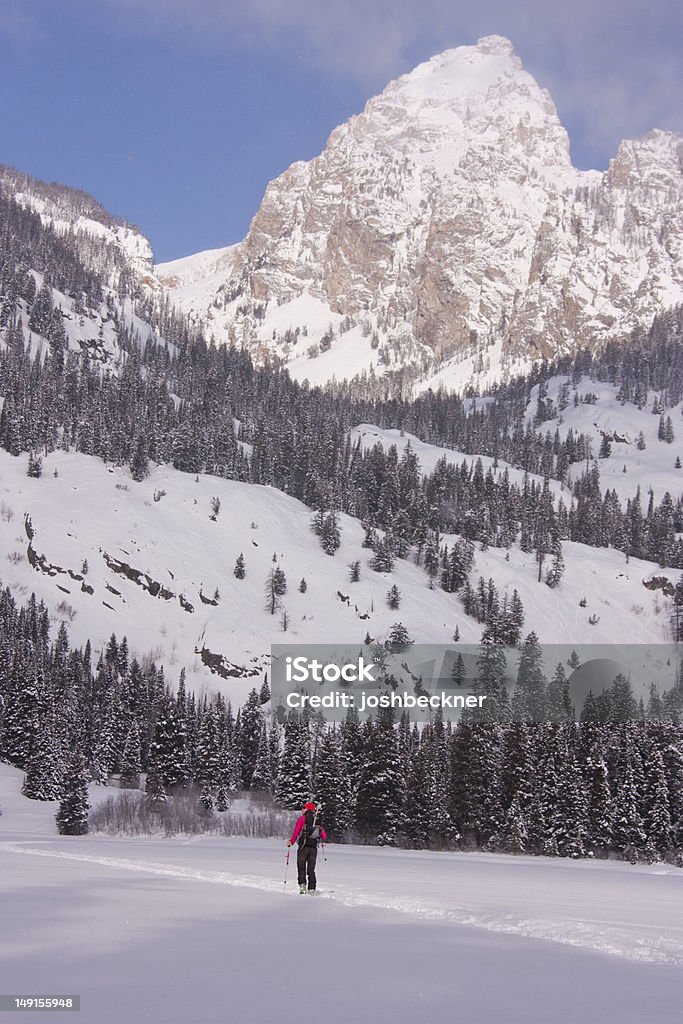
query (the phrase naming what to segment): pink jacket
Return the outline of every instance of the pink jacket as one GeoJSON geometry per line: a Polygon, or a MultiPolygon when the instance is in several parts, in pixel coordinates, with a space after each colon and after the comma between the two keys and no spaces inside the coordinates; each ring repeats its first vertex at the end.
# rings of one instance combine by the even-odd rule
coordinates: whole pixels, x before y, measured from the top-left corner
{"type": "MultiPolygon", "coordinates": [[[[292,845],[294,844],[305,825],[305,815],[301,815],[297,820],[290,841],[292,845]]],[[[324,828],[320,825],[321,838],[326,841],[327,837],[324,828]]]]}

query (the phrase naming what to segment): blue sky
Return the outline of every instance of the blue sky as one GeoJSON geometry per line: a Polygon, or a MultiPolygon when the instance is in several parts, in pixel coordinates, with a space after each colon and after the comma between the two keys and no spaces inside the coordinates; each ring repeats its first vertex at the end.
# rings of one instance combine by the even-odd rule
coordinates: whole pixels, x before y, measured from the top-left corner
{"type": "Polygon", "coordinates": [[[47,0],[0,0],[0,160],[42,178],[87,189],[111,211],[139,225],[151,240],[159,261],[239,240],[244,235],[268,181],[297,159],[309,159],[321,150],[331,129],[354,113],[389,80],[437,52],[494,32],[510,37],[526,66],[551,92],[571,136],[573,160],[581,167],[605,167],[619,140],[658,127],[683,132],[683,7],[669,0],[635,3],[628,0],[580,0],[558,7],[554,0],[467,0],[346,0],[340,5],[303,0],[47,0]]]}

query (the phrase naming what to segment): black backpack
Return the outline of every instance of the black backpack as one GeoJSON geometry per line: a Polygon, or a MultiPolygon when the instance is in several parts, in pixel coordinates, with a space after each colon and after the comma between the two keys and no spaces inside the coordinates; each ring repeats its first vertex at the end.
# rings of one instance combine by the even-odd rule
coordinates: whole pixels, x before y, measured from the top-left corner
{"type": "Polygon", "coordinates": [[[304,826],[300,834],[298,845],[317,848],[319,842],[321,838],[321,828],[316,822],[316,816],[309,810],[305,812],[305,821],[304,826]]]}

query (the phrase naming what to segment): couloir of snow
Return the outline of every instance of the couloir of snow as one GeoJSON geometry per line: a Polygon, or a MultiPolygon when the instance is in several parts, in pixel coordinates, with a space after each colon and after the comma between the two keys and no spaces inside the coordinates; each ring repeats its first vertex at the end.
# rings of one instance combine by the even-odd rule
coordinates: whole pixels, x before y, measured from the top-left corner
{"type": "MultiPolygon", "coordinates": [[[[251,1023],[300,1020],[303,1005],[315,1004],[317,1014],[329,1022],[439,1020],[456,1011],[459,1019],[487,1024],[605,1024],[678,1023],[683,936],[680,911],[683,873],[674,867],[478,854],[441,853],[330,845],[318,862],[319,895],[299,898],[293,863],[286,872],[284,841],[204,836],[190,838],[58,837],[54,827],[55,804],[29,801],[19,795],[22,772],[0,764],[0,884],[3,910],[0,946],[3,991],[27,994],[79,994],[83,1020],[117,1024],[121,1021],[213,1024],[234,1019],[251,1023]]],[[[111,793],[110,789],[90,786],[91,802],[111,793]]],[[[27,1011],[23,1019],[38,1024],[43,1016],[27,1011]]],[[[72,1020],[66,1013],[54,1012],[54,1020],[72,1020]]]]}

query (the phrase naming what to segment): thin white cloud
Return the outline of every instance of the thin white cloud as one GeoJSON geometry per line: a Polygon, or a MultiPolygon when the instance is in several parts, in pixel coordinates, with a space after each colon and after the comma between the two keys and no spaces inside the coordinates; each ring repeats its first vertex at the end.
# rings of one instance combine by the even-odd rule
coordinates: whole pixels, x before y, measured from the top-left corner
{"type": "MultiPolygon", "coordinates": [[[[607,158],[622,137],[637,135],[655,126],[683,132],[683,66],[683,18],[679,0],[575,0],[569,5],[540,0],[367,0],[346,0],[342,3],[327,3],[323,0],[185,0],[98,0],[95,12],[90,0],[60,0],[63,6],[86,17],[108,18],[116,30],[133,35],[152,35],[178,47],[224,53],[226,62],[236,50],[247,50],[263,63],[286,55],[316,73],[359,82],[371,95],[393,77],[441,49],[472,42],[486,34],[508,35],[527,67],[551,92],[564,122],[571,127],[574,144],[607,158]]],[[[42,0],[0,0],[0,11],[36,8],[42,0]]]]}

